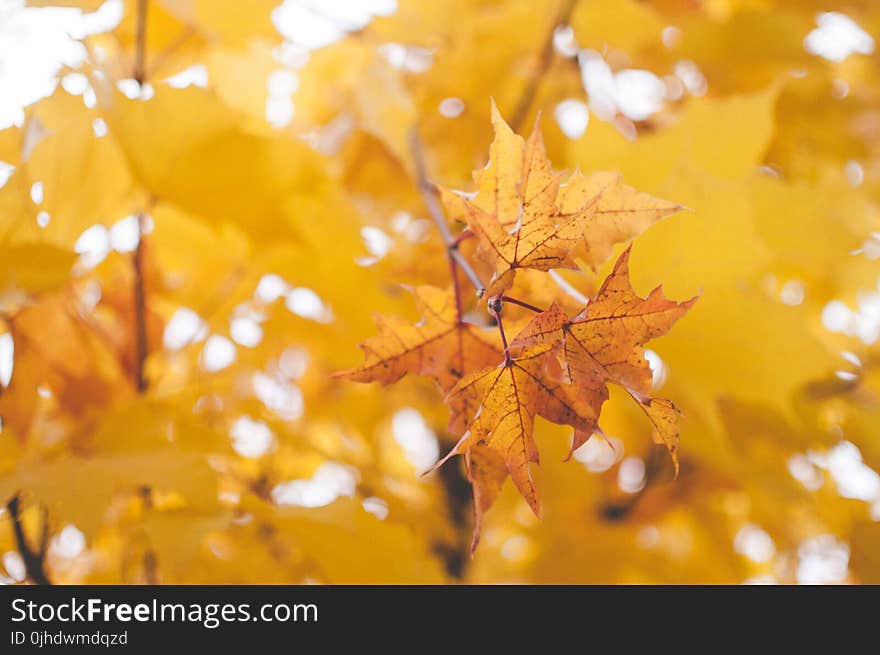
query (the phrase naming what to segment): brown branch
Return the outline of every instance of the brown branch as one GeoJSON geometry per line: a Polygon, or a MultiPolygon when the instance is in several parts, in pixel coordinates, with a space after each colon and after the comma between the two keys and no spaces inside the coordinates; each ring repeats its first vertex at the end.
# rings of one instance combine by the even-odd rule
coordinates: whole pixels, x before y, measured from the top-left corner
{"type": "Polygon", "coordinates": [[[44,559],[49,547],[49,519],[47,507],[43,507],[41,514],[42,523],[39,544],[39,548],[38,552],[41,553],[44,559]]]}
{"type": "Polygon", "coordinates": [[[536,313],[543,313],[545,310],[540,309],[540,308],[531,304],[509,296],[501,296],[501,300],[524,308],[536,313]]]}
{"type": "MultiPolygon", "coordinates": [[[[458,280],[458,269],[463,272],[475,289],[477,297],[482,297],[485,292],[485,286],[467,260],[458,250],[460,243],[474,235],[469,229],[454,237],[449,228],[442,208],[437,199],[439,191],[436,185],[429,180],[422,144],[417,129],[414,125],[409,134],[411,154],[414,162],[417,186],[425,204],[443,240],[450,269],[455,299],[457,321],[462,322],[461,293],[458,280]]],[[[453,579],[463,580],[468,559],[467,555],[470,539],[466,516],[470,513],[465,510],[473,501],[468,480],[457,466],[445,466],[440,469],[440,481],[445,494],[446,503],[456,536],[454,544],[434,543],[434,551],[442,560],[446,571],[453,579]]]]}
{"type": "Polygon", "coordinates": [[[454,293],[454,298],[456,313],[456,320],[461,325],[463,314],[461,297],[461,293],[458,281],[458,266],[456,260],[451,256],[447,256],[454,293]]]}
{"type": "MultiPolygon", "coordinates": [[[[463,271],[475,289],[478,297],[482,297],[485,291],[485,286],[467,260],[457,249],[459,241],[452,235],[441,207],[436,197],[436,186],[429,181],[424,158],[424,151],[417,131],[414,126],[410,131],[410,148],[415,167],[418,188],[426,206],[440,233],[446,248],[448,258],[454,261],[455,265],[463,271]]],[[[453,283],[457,288],[457,280],[454,276],[453,283]]]]}
{"type": "Polygon", "coordinates": [[[149,0],[138,0],[137,7],[136,29],[135,58],[133,76],[138,83],[139,87],[143,85],[145,78],[146,38],[147,27],[148,5],[149,0]]]}
{"type": "MultiPolygon", "coordinates": [[[[142,393],[148,388],[144,370],[148,349],[146,322],[146,304],[144,284],[144,235],[145,217],[143,212],[139,212],[137,216],[138,242],[132,261],[134,276],[133,292],[135,349],[134,370],[134,384],[138,393],[142,393]]],[[[148,8],[149,0],[138,0],[137,11],[135,60],[133,76],[141,89],[145,81],[146,59],[146,43],[148,8]]]]}
{"type": "Polygon", "coordinates": [[[437,469],[437,479],[443,491],[449,518],[455,533],[452,542],[437,541],[433,545],[433,551],[442,559],[445,570],[449,576],[459,581],[464,579],[467,567],[470,561],[470,545],[472,538],[472,528],[470,524],[472,497],[472,489],[461,464],[452,462],[437,469]]]}
{"type": "Polygon", "coordinates": [[[457,248],[463,242],[468,239],[475,237],[475,233],[468,228],[466,228],[456,237],[451,245],[457,248]]]}
{"type": "Polygon", "coordinates": [[[17,493],[7,503],[6,507],[11,519],[17,548],[25,566],[26,575],[37,585],[52,585],[45,571],[45,559],[48,548],[49,533],[48,526],[48,518],[44,510],[42,527],[39,546],[38,550],[32,550],[25,535],[21,519],[20,497],[17,493]]]}
{"type": "Polygon", "coordinates": [[[504,366],[510,365],[512,360],[509,351],[509,346],[503,325],[501,314],[503,304],[501,296],[493,296],[488,300],[487,305],[489,312],[494,318],[497,324],[502,342],[505,357],[504,366]]]}
{"type": "Polygon", "coordinates": [[[134,276],[133,292],[134,298],[135,357],[134,366],[134,384],[139,394],[147,390],[147,381],[145,375],[145,363],[148,353],[148,341],[146,325],[146,305],[144,275],[144,237],[145,217],[142,212],[137,215],[138,227],[138,242],[132,260],[134,276]]]}
{"type": "Polygon", "coordinates": [[[518,132],[533,102],[542,79],[553,61],[554,47],[554,35],[558,26],[568,22],[578,0],[562,0],[562,4],[538,54],[538,60],[529,78],[512,115],[512,119],[508,122],[510,127],[513,131],[518,132]]]}

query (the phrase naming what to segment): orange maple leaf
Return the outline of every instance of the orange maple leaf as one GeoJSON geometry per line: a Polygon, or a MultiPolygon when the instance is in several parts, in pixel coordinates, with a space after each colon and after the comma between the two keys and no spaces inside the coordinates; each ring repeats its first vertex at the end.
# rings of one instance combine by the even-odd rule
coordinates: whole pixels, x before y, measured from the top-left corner
{"type": "MultiPolygon", "coordinates": [[[[335,376],[358,382],[377,381],[385,385],[395,382],[408,373],[432,377],[444,392],[448,392],[466,373],[503,360],[503,354],[497,342],[496,334],[462,320],[458,313],[453,291],[425,285],[412,289],[422,321],[414,325],[397,317],[374,316],[379,335],[368,339],[360,347],[366,353],[363,366],[334,374],[335,376]]],[[[454,415],[452,423],[458,422],[454,415]]]]}
{"type": "MultiPolygon", "coordinates": [[[[679,437],[678,411],[669,400],[650,397],[652,374],[643,349],[645,343],[666,333],[676,321],[684,315],[696,301],[696,297],[681,303],[667,299],[658,285],[645,299],[637,295],[631,285],[628,265],[631,248],[627,248],[621,255],[599,291],[583,311],[569,319],[556,302],[546,311],[535,316],[513,340],[511,347],[532,348],[537,344],[562,343],[564,355],[564,368],[567,381],[600,404],[595,409],[597,416],[601,405],[608,396],[607,383],[614,383],[625,389],[638,404],[652,423],[654,441],[666,445],[671,454],[677,474],[679,466],[677,451],[679,437]]],[[[580,430],[575,432],[570,455],[591,437],[591,433],[580,430]]]]}
{"type": "Polygon", "coordinates": [[[509,358],[500,366],[481,370],[462,379],[450,393],[447,400],[454,407],[461,404],[460,413],[471,417],[467,425],[467,432],[453,449],[433,467],[438,467],[454,455],[465,454],[468,467],[468,475],[474,489],[475,503],[474,548],[478,540],[482,514],[490,507],[508,474],[536,515],[540,516],[540,504],[538,491],[531,477],[529,465],[540,461],[533,437],[534,419],[539,415],[555,423],[574,426],[578,431],[591,432],[597,427],[596,404],[575,393],[573,387],[562,384],[558,348],[548,343],[541,343],[524,349],[517,357],[509,358]]]}

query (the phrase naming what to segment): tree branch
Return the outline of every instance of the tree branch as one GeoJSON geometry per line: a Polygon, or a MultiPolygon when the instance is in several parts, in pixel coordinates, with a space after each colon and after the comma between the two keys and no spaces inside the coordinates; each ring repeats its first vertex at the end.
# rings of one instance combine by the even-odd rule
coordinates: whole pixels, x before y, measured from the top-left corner
{"type": "Polygon", "coordinates": [[[562,4],[538,54],[538,61],[512,114],[512,118],[508,123],[513,132],[518,132],[533,102],[541,81],[543,77],[553,60],[554,36],[557,27],[568,22],[578,0],[562,0],[562,4]]]}
{"type": "MultiPolygon", "coordinates": [[[[410,148],[416,170],[417,186],[426,206],[440,233],[446,247],[447,255],[454,264],[464,272],[475,289],[478,297],[482,297],[485,291],[485,286],[470,264],[458,250],[459,239],[452,235],[441,207],[435,195],[436,187],[428,180],[423,148],[417,131],[414,126],[410,132],[410,148]]],[[[454,277],[453,283],[457,288],[457,281],[454,277]]]]}
{"type": "Polygon", "coordinates": [[[141,87],[145,81],[146,59],[146,37],[147,27],[148,5],[149,0],[138,0],[137,6],[135,56],[133,76],[141,87]]]}
{"type": "MultiPolygon", "coordinates": [[[[458,280],[459,267],[476,290],[477,297],[482,297],[485,292],[485,286],[467,260],[458,250],[460,243],[475,235],[468,229],[456,237],[452,235],[441,207],[437,199],[438,189],[428,178],[423,149],[417,128],[412,126],[409,136],[411,154],[414,162],[418,189],[444,243],[449,264],[455,299],[457,320],[461,323],[462,319],[461,295],[458,280]]],[[[459,580],[463,579],[468,559],[466,555],[470,538],[467,528],[466,507],[473,502],[470,484],[459,468],[454,466],[446,466],[440,468],[440,478],[445,494],[450,519],[456,532],[456,544],[452,547],[442,543],[436,543],[433,548],[443,561],[445,569],[450,576],[459,580]]]]}
{"type": "Polygon", "coordinates": [[[17,549],[24,563],[26,574],[36,585],[52,585],[45,571],[45,559],[48,547],[48,540],[49,534],[47,517],[44,511],[39,550],[32,550],[25,535],[20,513],[20,498],[18,493],[7,502],[6,507],[12,521],[13,528],[17,549]]]}
{"type": "Polygon", "coordinates": [[[144,228],[145,218],[143,212],[137,215],[138,233],[138,242],[132,260],[134,276],[133,292],[134,296],[135,360],[134,367],[134,384],[139,394],[147,390],[147,381],[145,375],[145,363],[148,353],[148,340],[146,326],[146,305],[144,275],[144,228]]]}
{"type": "Polygon", "coordinates": [[[450,521],[454,530],[454,539],[452,543],[440,541],[434,543],[433,549],[443,561],[447,574],[459,581],[464,579],[467,567],[470,561],[469,550],[472,534],[472,527],[469,520],[472,513],[472,487],[459,462],[450,463],[437,469],[438,480],[443,490],[450,521]]]}
{"type": "Polygon", "coordinates": [[[528,303],[512,297],[508,296],[501,296],[501,300],[524,308],[536,313],[542,313],[545,311],[536,306],[532,305],[528,303]]]}
{"type": "MultiPolygon", "coordinates": [[[[138,393],[142,393],[148,388],[144,370],[148,349],[146,322],[146,305],[144,283],[144,232],[145,216],[141,211],[137,216],[138,243],[132,261],[134,276],[133,292],[135,345],[134,384],[138,393]]],[[[146,37],[149,0],[138,0],[137,11],[135,58],[133,77],[137,82],[141,91],[145,81],[146,59],[146,37]]]]}
{"type": "Polygon", "coordinates": [[[463,313],[461,298],[461,294],[458,282],[458,266],[454,257],[448,256],[448,260],[453,287],[457,322],[461,325],[463,313]]]}

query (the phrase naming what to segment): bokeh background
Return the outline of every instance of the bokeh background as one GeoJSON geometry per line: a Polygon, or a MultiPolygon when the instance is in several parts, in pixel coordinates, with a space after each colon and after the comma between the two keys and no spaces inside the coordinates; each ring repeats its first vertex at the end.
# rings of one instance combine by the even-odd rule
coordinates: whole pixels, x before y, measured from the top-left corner
{"type": "MultiPolygon", "coordinates": [[[[880,187],[880,3],[870,0],[498,0],[257,0],[246,3],[203,0],[1,1],[0,6],[0,336],[0,571],[4,582],[357,583],[880,583],[880,187]],[[374,333],[372,312],[418,318],[403,284],[449,284],[443,249],[419,189],[409,135],[419,133],[431,182],[471,191],[471,171],[485,164],[491,138],[490,97],[515,129],[526,132],[539,114],[550,157],[558,170],[621,171],[627,184],[689,207],[636,238],[631,262],[636,289],[645,292],[660,282],[673,299],[702,294],[694,310],[648,352],[656,390],[683,409],[680,477],[635,408],[615,395],[602,413],[607,441],[591,440],[567,464],[568,430],[538,422],[544,519],[536,520],[510,484],[488,515],[480,549],[470,558],[471,493],[458,460],[420,477],[454,442],[441,396],[429,382],[409,377],[387,389],[330,378],[361,360],[356,345],[374,333]]],[[[555,272],[549,284],[524,276],[522,291],[536,303],[590,297],[606,270],[555,272]]]]}

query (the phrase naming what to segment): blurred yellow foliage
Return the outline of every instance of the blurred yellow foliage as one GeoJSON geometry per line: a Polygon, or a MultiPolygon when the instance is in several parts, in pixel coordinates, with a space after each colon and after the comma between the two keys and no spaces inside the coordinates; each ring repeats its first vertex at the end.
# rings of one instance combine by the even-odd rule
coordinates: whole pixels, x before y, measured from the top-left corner
{"type": "MultiPolygon", "coordinates": [[[[21,550],[11,525],[19,521],[35,550],[48,530],[39,571],[5,570],[9,580],[81,583],[570,583],[879,582],[880,578],[880,289],[880,50],[880,4],[872,1],[682,0],[611,1],[399,0],[394,11],[345,17],[287,0],[288,24],[276,1],[124,0],[118,26],[82,37],[83,61],[56,74],[84,76],[84,91],[65,84],[24,109],[24,120],[0,130],[0,160],[11,168],[0,193],[0,497],[21,502],[0,514],[0,553],[21,550]],[[668,298],[701,298],[669,333],[650,343],[651,393],[672,399],[681,412],[678,476],[636,402],[614,388],[599,417],[603,436],[591,439],[565,464],[572,428],[535,421],[542,465],[530,467],[544,507],[539,521],[510,483],[496,490],[473,558],[471,493],[463,462],[453,460],[429,476],[418,476],[456,444],[442,392],[413,374],[390,386],[356,385],[331,375],[357,364],[357,346],[374,335],[373,313],[390,316],[416,334],[421,327],[412,287],[451,288],[446,243],[432,220],[441,191],[480,208],[490,153],[493,102],[515,133],[525,133],[538,120],[552,169],[610,184],[620,205],[670,201],[600,243],[567,250],[563,271],[518,270],[494,290],[573,315],[596,293],[631,240],[631,283],[640,299],[661,281],[668,298]],[[83,533],[84,549],[61,553],[56,538],[66,529],[83,533]]],[[[459,265],[455,273],[466,320],[489,329],[494,323],[459,265]]],[[[496,271],[467,232],[454,248],[487,281],[496,271]]],[[[54,5],[94,12],[102,1],[27,2],[29,13],[54,5]]],[[[511,337],[533,314],[508,302],[504,322],[511,337]]],[[[448,230],[459,236],[470,220],[450,206],[448,230]]]]}

